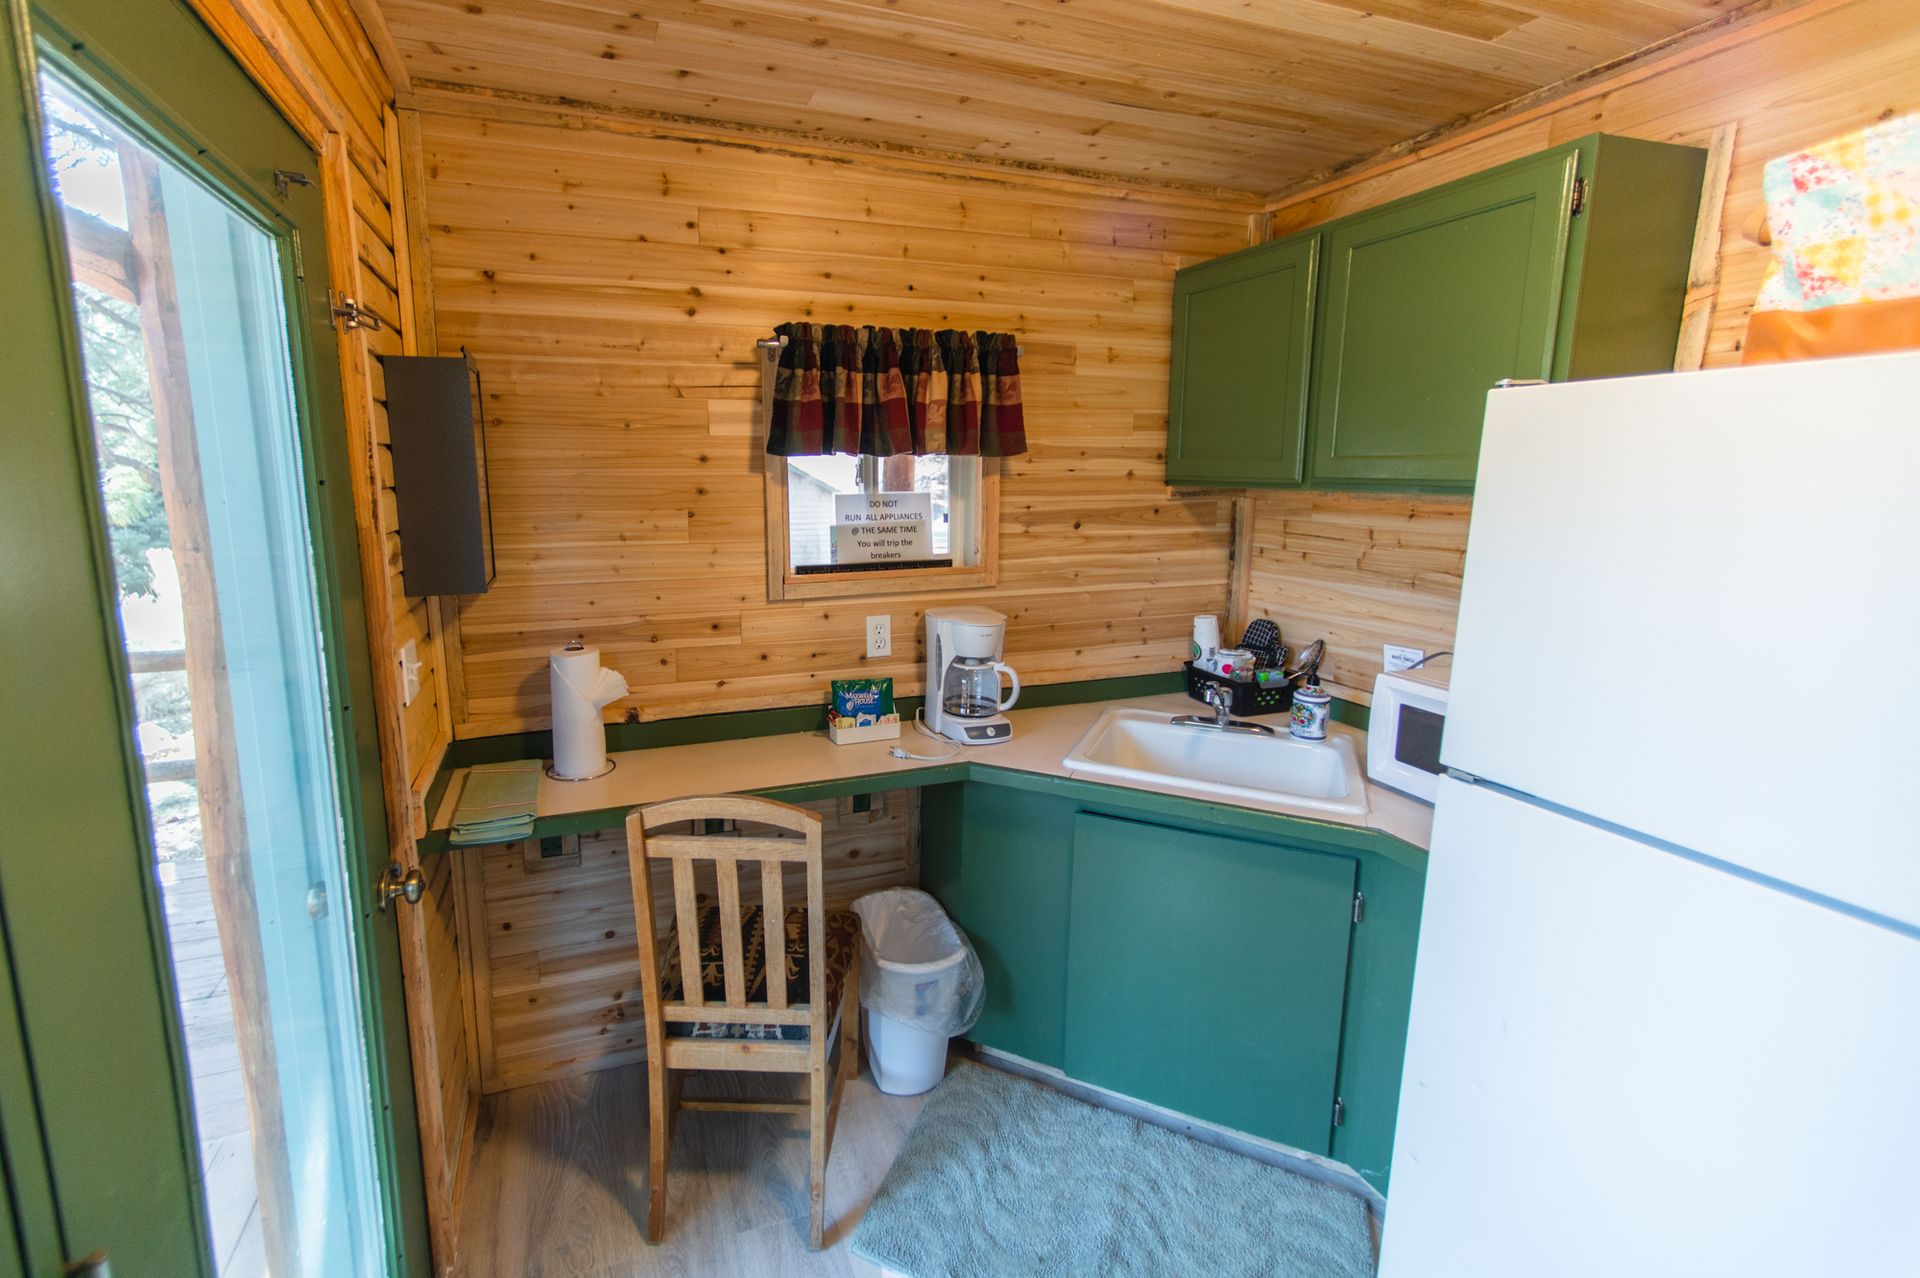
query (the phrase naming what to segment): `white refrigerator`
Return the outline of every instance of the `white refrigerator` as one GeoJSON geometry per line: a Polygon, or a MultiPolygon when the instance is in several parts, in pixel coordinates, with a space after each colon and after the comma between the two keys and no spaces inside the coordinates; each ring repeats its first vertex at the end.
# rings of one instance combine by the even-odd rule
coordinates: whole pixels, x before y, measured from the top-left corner
{"type": "Polygon", "coordinates": [[[1920,353],[1498,390],[1491,392],[1472,518],[1432,845],[1382,1251],[1384,1278],[1920,1275],[1920,353]]]}

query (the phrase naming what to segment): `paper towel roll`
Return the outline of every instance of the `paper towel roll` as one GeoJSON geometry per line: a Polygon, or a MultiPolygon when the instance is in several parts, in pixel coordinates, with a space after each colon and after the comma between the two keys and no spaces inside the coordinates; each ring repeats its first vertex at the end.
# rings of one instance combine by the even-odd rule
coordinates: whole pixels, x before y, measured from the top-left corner
{"type": "Polygon", "coordinates": [[[550,651],[551,709],[554,756],[553,776],[566,780],[583,780],[601,775],[607,770],[605,729],[599,713],[604,706],[628,694],[628,686],[621,674],[601,667],[599,649],[576,642],[550,651]]]}

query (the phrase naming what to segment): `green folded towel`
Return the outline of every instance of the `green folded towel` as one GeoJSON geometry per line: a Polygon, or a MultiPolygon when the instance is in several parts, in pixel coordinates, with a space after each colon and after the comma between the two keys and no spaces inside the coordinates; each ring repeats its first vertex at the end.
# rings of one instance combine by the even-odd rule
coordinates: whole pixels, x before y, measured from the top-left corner
{"type": "Polygon", "coordinates": [[[541,766],[536,760],[474,766],[469,770],[449,835],[450,844],[463,845],[509,842],[530,836],[534,826],[541,766]]]}

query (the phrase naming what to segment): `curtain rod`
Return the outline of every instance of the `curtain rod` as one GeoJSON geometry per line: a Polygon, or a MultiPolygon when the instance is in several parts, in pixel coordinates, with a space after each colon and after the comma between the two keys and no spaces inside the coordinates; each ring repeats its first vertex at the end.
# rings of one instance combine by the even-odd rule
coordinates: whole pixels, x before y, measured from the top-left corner
{"type": "MultiPolygon", "coordinates": [[[[784,349],[788,343],[787,337],[783,336],[757,339],[755,344],[762,349],[773,350],[784,349]]],[[[1015,350],[1016,357],[1023,357],[1024,353],[1023,347],[1016,345],[1015,350]]]]}

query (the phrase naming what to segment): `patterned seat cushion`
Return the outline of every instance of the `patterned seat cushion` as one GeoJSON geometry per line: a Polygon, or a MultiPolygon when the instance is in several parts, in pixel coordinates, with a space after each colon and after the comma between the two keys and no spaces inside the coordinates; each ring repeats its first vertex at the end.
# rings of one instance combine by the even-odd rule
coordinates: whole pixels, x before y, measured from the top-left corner
{"type": "MultiPolygon", "coordinates": [[[[825,916],[827,1003],[830,1015],[837,1006],[859,939],[859,920],[852,912],[832,911],[825,916]]],[[[664,1032],[671,1037],[805,1041],[809,1036],[809,1026],[757,1023],[669,1022],[664,1032]]],[[[725,1005],[726,996],[719,908],[708,904],[698,913],[699,954],[703,1001],[725,1005]]],[[[803,1006],[808,1002],[809,980],[806,907],[789,907],[785,915],[785,964],[789,1006],[803,1006]]],[[[766,948],[761,906],[745,909],[742,921],[746,997],[750,1003],[767,1000],[766,948]]],[[[666,1003],[682,1002],[682,988],[676,931],[669,934],[663,963],[662,996],[666,1003]]]]}

